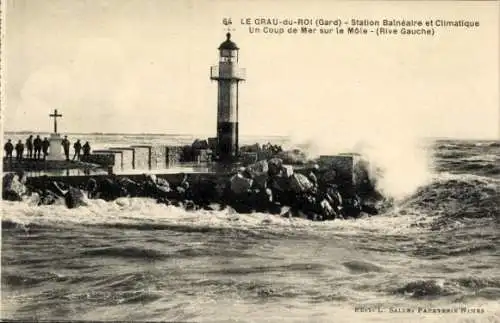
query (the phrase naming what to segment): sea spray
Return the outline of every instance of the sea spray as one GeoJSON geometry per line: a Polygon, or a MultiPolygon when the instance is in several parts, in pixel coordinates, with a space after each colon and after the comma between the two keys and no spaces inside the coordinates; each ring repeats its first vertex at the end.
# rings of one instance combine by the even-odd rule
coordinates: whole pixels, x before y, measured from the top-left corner
{"type": "Polygon", "coordinates": [[[333,130],[323,129],[307,136],[291,136],[291,141],[295,147],[302,148],[310,159],[316,158],[322,155],[332,155],[342,153],[360,153],[364,159],[369,161],[371,171],[369,175],[379,191],[386,196],[399,200],[411,195],[420,187],[429,183],[432,177],[431,164],[431,154],[425,142],[412,134],[404,131],[396,132],[389,131],[368,133],[353,133],[349,135],[341,136],[333,130]]]}
{"type": "Polygon", "coordinates": [[[391,137],[375,137],[370,139],[366,144],[359,145],[352,150],[367,157],[373,167],[381,171],[380,176],[376,179],[377,187],[384,195],[392,197],[398,200],[405,198],[412,194],[419,188],[429,183],[432,177],[430,166],[430,156],[428,151],[421,141],[413,138],[409,138],[395,136],[391,137]]]}

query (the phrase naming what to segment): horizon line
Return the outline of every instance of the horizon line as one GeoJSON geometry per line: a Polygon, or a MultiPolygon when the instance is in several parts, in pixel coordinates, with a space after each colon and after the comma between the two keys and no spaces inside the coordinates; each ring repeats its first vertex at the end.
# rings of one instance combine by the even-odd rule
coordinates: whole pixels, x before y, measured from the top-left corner
{"type": "MultiPolygon", "coordinates": [[[[196,138],[201,139],[216,138],[216,136],[209,136],[208,134],[200,133],[158,133],[136,132],[123,133],[115,132],[65,132],[60,134],[87,135],[150,135],[159,136],[157,135],[178,136],[186,136],[190,137],[203,136],[207,138],[196,138]]],[[[447,140],[479,140],[496,141],[500,141],[500,138],[490,137],[461,137],[439,136],[434,137],[420,137],[419,139],[447,140]]],[[[40,132],[25,130],[18,130],[14,131],[10,130],[11,131],[4,131],[3,134],[24,134],[35,134],[40,133],[47,134],[51,134],[54,132],[40,132]]],[[[242,135],[239,137],[262,137],[289,138],[291,135],[259,135],[249,134],[247,135],[242,135]]]]}
{"type": "MultiPolygon", "coordinates": [[[[61,132],[58,134],[73,134],[96,135],[165,135],[188,136],[204,136],[211,137],[205,133],[166,133],[168,132],[160,133],[136,132],[120,133],[122,132],[61,132]]],[[[14,131],[10,130],[2,132],[5,134],[7,133],[22,134],[27,134],[38,133],[51,134],[54,132],[46,131],[41,131],[19,130],[14,131]]],[[[259,135],[250,134],[246,135],[240,135],[243,136],[255,136],[276,137],[289,137],[289,135],[259,135]]],[[[213,136],[214,138],[217,136],[213,136]]]]}

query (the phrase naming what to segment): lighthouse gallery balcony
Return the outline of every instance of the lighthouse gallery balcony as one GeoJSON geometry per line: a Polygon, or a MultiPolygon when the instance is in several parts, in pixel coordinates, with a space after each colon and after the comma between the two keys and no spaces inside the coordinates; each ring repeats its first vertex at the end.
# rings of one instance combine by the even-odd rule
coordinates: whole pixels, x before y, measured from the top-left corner
{"type": "Polygon", "coordinates": [[[230,80],[230,79],[234,80],[238,80],[242,81],[246,79],[246,69],[238,67],[239,66],[221,64],[219,65],[211,66],[210,77],[211,80],[223,80],[225,79],[230,80]]]}

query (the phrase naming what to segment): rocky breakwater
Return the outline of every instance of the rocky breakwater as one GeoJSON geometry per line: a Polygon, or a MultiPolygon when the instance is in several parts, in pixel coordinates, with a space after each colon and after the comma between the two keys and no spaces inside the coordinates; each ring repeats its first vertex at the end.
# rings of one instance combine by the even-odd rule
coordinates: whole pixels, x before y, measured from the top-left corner
{"type": "Polygon", "coordinates": [[[316,164],[295,169],[291,166],[283,164],[283,159],[273,158],[267,160],[262,160],[232,172],[223,173],[167,174],[158,176],[149,174],[124,176],[112,175],[57,177],[46,176],[26,178],[22,172],[4,175],[3,184],[3,199],[18,201],[28,198],[40,205],[52,204],[61,198],[69,209],[87,204],[88,199],[100,199],[111,201],[121,197],[136,197],[153,198],[159,203],[183,207],[188,210],[204,209],[209,210],[220,210],[229,207],[240,213],[261,212],[276,214],[288,217],[300,217],[319,221],[360,217],[363,213],[371,215],[377,214],[384,199],[377,191],[367,177],[358,183],[346,181],[351,175],[341,174],[342,170],[316,164]]]}

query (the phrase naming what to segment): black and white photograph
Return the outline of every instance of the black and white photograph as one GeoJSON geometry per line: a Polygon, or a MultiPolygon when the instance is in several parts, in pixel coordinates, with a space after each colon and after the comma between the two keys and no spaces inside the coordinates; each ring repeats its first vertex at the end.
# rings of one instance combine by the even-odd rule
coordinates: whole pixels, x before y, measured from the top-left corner
{"type": "Polygon", "coordinates": [[[500,1],[152,0],[6,0],[1,2],[1,106],[2,159],[0,320],[7,322],[459,322],[500,322],[500,1]]]}

